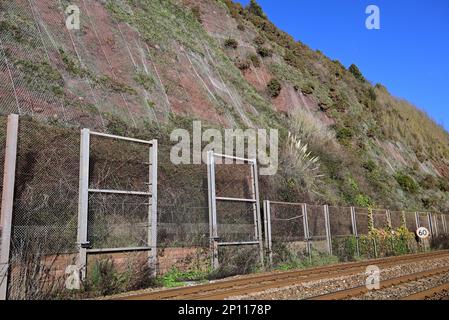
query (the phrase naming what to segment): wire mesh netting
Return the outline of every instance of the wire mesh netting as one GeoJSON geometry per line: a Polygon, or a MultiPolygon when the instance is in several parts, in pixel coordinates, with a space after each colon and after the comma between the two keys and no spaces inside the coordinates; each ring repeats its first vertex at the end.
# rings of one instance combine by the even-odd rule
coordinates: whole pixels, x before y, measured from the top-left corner
{"type": "MultiPolygon", "coordinates": [[[[167,162],[159,161],[164,164],[159,168],[158,201],[158,246],[165,247],[174,247],[178,246],[183,247],[209,247],[209,220],[207,178],[207,169],[206,165],[188,165],[176,166],[170,163],[167,157],[167,162]]],[[[160,158],[164,159],[168,156],[169,152],[161,151],[160,158]]]]}
{"type": "Polygon", "coordinates": [[[160,273],[164,273],[173,269],[202,271],[209,270],[210,266],[209,235],[209,223],[207,169],[207,165],[173,165],[169,159],[170,150],[161,146],[159,154],[158,203],[158,224],[157,228],[158,256],[158,268],[160,273]]]}
{"type": "Polygon", "coordinates": [[[410,231],[414,232],[417,228],[417,224],[416,220],[415,213],[411,212],[406,212],[405,215],[406,228],[410,231]]]}
{"type": "MultiPolygon", "coordinates": [[[[107,193],[90,193],[89,198],[88,227],[88,240],[93,248],[148,247],[148,233],[151,197],[146,195],[106,194],[107,193]]],[[[90,144],[89,179],[89,189],[142,192],[150,192],[150,145],[127,141],[91,135],[90,144]]]]}
{"type": "Polygon", "coordinates": [[[321,253],[328,252],[328,249],[326,233],[326,223],[324,207],[315,205],[307,205],[307,216],[309,237],[311,241],[312,254],[316,252],[321,253]]]}
{"type": "MultiPolygon", "coordinates": [[[[245,199],[252,199],[255,197],[254,192],[252,187],[253,183],[252,172],[252,166],[248,164],[215,164],[215,174],[216,196],[219,197],[223,197],[245,199]]],[[[216,161],[220,161],[219,157],[216,161]]]]}
{"type": "Polygon", "coordinates": [[[349,207],[329,207],[329,212],[330,228],[332,237],[334,238],[351,235],[353,234],[352,225],[351,212],[349,207]]]}
{"type": "Polygon", "coordinates": [[[271,227],[272,254],[273,258],[273,265],[276,266],[292,263],[304,257],[306,254],[307,247],[305,239],[303,208],[302,204],[275,203],[271,202],[270,205],[271,227]]]}
{"type": "Polygon", "coordinates": [[[220,247],[218,254],[219,269],[215,271],[214,276],[219,277],[236,275],[252,273],[256,271],[261,267],[259,254],[258,247],[253,245],[242,245],[240,246],[228,246],[220,247]]]}
{"type": "Polygon", "coordinates": [[[356,256],[357,245],[356,244],[356,240],[353,234],[351,211],[350,207],[335,207],[331,206],[333,207],[329,207],[329,212],[330,230],[332,245],[332,253],[344,261],[351,260],[356,256]]]}
{"type": "Polygon", "coordinates": [[[397,211],[390,211],[390,214],[391,226],[393,229],[397,229],[404,226],[405,220],[404,222],[404,218],[405,212],[397,211]]]}
{"type": "Polygon", "coordinates": [[[257,241],[256,233],[255,214],[254,204],[250,203],[220,202],[220,201],[216,204],[217,210],[217,227],[220,242],[242,242],[257,241]]]}
{"type": "Polygon", "coordinates": [[[62,262],[73,263],[71,254],[76,252],[77,229],[79,149],[79,131],[75,130],[42,124],[29,120],[21,119],[19,126],[18,148],[17,157],[15,192],[11,246],[11,272],[9,290],[9,295],[11,299],[26,298],[33,298],[33,294],[48,295],[59,280],[56,276],[62,262]]]}
{"type": "Polygon", "coordinates": [[[258,239],[258,228],[257,224],[259,212],[258,207],[255,202],[248,202],[256,199],[256,195],[255,178],[253,174],[253,165],[232,159],[225,159],[221,156],[215,155],[215,187],[217,200],[216,207],[218,242],[222,243],[233,244],[225,246],[221,245],[218,248],[218,255],[220,272],[228,274],[236,274],[236,270],[241,270],[243,274],[257,268],[260,264],[260,248],[257,243],[258,239]],[[247,242],[256,242],[251,245],[241,245],[247,242]],[[238,199],[244,201],[236,201],[232,199],[238,199]],[[244,259],[246,255],[247,260],[244,259]]]}
{"type": "Polygon", "coordinates": [[[89,199],[88,226],[88,239],[92,248],[117,248],[144,247],[148,246],[149,209],[148,198],[140,196],[126,195],[122,195],[90,194],[89,199]]]}
{"type": "Polygon", "coordinates": [[[372,211],[373,220],[373,224],[374,228],[381,229],[386,229],[390,228],[390,226],[386,210],[382,210],[374,209],[372,211]]]}
{"type": "Polygon", "coordinates": [[[431,228],[429,220],[429,214],[427,213],[420,212],[419,211],[418,216],[419,227],[423,227],[427,228],[431,233],[431,228]]]}
{"type": "Polygon", "coordinates": [[[358,235],[367,235],[369,232],[369,212],[367,209],[361,208],[356,208],[355,211],[355,215],[357,231],[358,235]]]}

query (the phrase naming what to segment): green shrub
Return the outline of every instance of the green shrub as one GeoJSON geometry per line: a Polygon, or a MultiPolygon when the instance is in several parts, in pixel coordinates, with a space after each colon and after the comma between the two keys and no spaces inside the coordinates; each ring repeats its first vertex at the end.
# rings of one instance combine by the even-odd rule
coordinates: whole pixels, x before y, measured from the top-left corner
{"type": "Polygon", "coordinates": [[[202,281],[206,280],[209,272],[198,270],[194,270],[182,271],[174,266],[171,270],[158,279],[158,282],[164,287],[168,288],[172,288],[182,286],[184,286],[186,281],[202,281]]]}
{"type": "Polygon", "coordinates": [[[406,174],[402,173],[397,173],[395,176],[395,178],[398,183],[403,190],[409,192],[413,193],[417,191],[418,189],[418,185],[414,179],[410,176],[406,174]]]}
{"type": "Polygon", "coordinates": [[[155,82],[155,81],[152,76],[148,74],[143,72],[138,72],[134,77],[134,79],[136,82],[137,83],[147,90],[149,90],[154,86],[155,82]]]}
{"type": "Polygon", "coordinates": [[[236,40],[232,38],[228,38],[227,40],[226,38],[224,45],[226,48],[235,49],[238,47],[238,43],[237,40],[236,40]]]}
{"type": "Polygon", "coordinates": [[[312,94],[314,92],[315,88],[314,84],[311,82],[307,82],[301,87],[301,91],[305,94],[312,94]]]}
{"type": "Polygon", "coordinates": [[[255,54],[250,54],[249,53],[248,58],[251,62],[253,66],[257,68],[260,67],[260,62],[261,64],[259,57],[255,54]]]}
{"type": "Polygon", "coordinates": [[[445,192],[449,192],[449,182],[442,178],[439,179],[438,187],[441,191],[445,192]]]}
{"type": "Polygon", "coordinates": [[[198,5],[192,8],[192,12],[194,16],[200,24],[201,22],[202,24],[201,12],[200,8],[198,5]]]}
{"type": "Polygon", "coordinates": [[[273,53],[271,49],[266,47],[260,46],[257,48],[257,52],[261,57],[265,58],[266,57],[271,57],[273,53]]]}
{"type": "Polygon", "coordinates": [[[249,13],[262,18],[266,20],[266,16],[261,7],[255,0],[250,0],[250,2],[248,6],[247,5],[247,10],[249,13]]]}
{"type": "Polygon", "coordinates": [[[258,46],[263,46],[265,44],[266,40],[263,36],[259,35],[254,38],[254,43],[258,46]]]}
{"type": "Polygon", "coordinates": [[[243,59],[239,58],[235,63],[236,67],[243,71],[244,70],[246,70],[250,68],[250,61],[246,59],[243,59]]]}
{"type": "Polygon", "coordinates": [[[280,93],[282,88],[281,84],[278,79],[275,79],[275,78],[271,80],[267,85],[268,94],[273,98],[278,97],[280,93]]]}
{"type": "Polygon", "coordinates": [[[349,67],[348,71],[352,73],[354,77],[360,81],[365,82],[366,82],[366,80],[359,69],[355,64],[353,64],[349,67]]]}
{"type": "Polygon", "coordinates": [[[375,101],[377,100],[377,96],[374,88],[372,87],[370,87],[368,91],[368,95],[371,101],[375,101]]]}
{"type": "Polygon", "coordinates": [[[336,129],[336,137],[338,141],[344,145],[348,145],[354,135],[354,131],[350,128],[346,127],[341,127],[336,129]]]}
{"type": "Polygon", "coordinates": [[[377,169],[377,166],[375,162],[371,159],[367,161],[362,164],[363,168],[370,172],[372,172],[377,169]]]}

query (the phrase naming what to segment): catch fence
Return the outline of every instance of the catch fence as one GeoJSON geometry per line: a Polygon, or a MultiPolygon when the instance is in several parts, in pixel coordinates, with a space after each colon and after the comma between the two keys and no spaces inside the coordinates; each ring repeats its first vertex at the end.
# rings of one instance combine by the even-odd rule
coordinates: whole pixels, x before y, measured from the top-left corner
{"type": "MultiPolygon", "coordinates": [[[[43,299],[55,297],[65,290],[68,279],[81,272],[82,285],[95,285],[91,276],[112,268],[135,280],[123,289],[130,290],[145,286],[149,279],[169,273],[194,275],[194,279],[214,278],[253,272],[265,267],[289,267],[323,257],[335,257],[342,261],[413,252],[434,248],[446,248],[448,243],[434,241],[448,234],[449,216],[441,213],[409,212],[264,201],[261,211],[256,160],[209,153],[209,162],[205,164],[175,165],[170,160],[171,144],[160,144],[151,136],[132,138],[113,136],[31,119],[0,116],[0,159],[2,216],[1,221],[0,281],[2,298],[15,299],[43,299]],[[432,237],[418,243],[406,230],[413,232],[419,227],[427,227],[432,237]],[[392,231],[408,238],[400,243],[387,235],[392,231]]],[[[71,288],[78,287],[75,280],[71,288]]]]}
{"type": "Polygon", "coordinates": [[[310,205],[303,203],[291,203],[271,201],[264,201],[264,213],[265,245],[269,261],[272,267],[294,267],[308,260],[319,259],[326,256],[333,257],[341,261],[375,258],[386,256],[411,253],[434,248],[441,248],[446,246],[438,242],[438,236],[448,235],[447,223],[449,219],[449,214],[397,211],[349,207],[343,207],[310,205]],[[426,227],[430,233],[430,238],[418,240],[414,232],[420,227],[426,227]]]}

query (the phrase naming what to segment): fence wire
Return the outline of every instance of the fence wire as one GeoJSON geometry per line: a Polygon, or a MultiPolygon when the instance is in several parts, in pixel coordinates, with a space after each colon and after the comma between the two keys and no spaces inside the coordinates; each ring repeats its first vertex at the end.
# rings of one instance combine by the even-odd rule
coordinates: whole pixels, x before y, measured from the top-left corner
{"type": "MultiPolygon", "coordinates": [[[[39,122],[24,117],[19,120],[19,132],[14,207],[11,244],[11,268],[8,295],[10,299],[52,298],[64,284],[65,268],[75,263],[78,249],[77,232],[80,133],[78,129],[39,122]]],[[[166,146],[160,149],[158,187],[158,269],[160,274],[176,270],[209,272],[210,268],[208,186],[206,165],[173,165],[170,161],[170,148],[166,146]]],[[[372,258],[391,254],[397,245],[387,241],[369,240],[370,210],[355,207],[355,219],[358,238],[353,232],[351,208],[329,207],[329,229],[327,234],[324,206],[306,205],[307,218],[302,204],[272,203],[270,208],[273,262],[276,266],[297,265],[319,254],[329,254],[329,234],[332,254],[342,260],[349,260],[355,257],[372,258]]],[[[148,243],[148,196],[91,193],[89,199],[88,226],[88,239],[94,249],[122,247],[144,247],[148,243]]],[[[92,136],[90,151],[90,188],[139,191],[147,192],[149,176],[149,150],[147,146],[92,136]]],[[[256,241],[253,203],[217,202],[218,231],[221,242],[237,242],[256,241]]],[[[216,188],[218,197],[254,198],[250,165],[216,165],[216,188]]],[[[218,254],[220,268],[212,276],[218,277],[255,271],[259,266],[259,247],[252,245],[220,246],[218,254]]],[[[404,225],[411,231],[416,230],[415,214],[409,212],[372,210],[372,223],[375,228],[389,230],[390,216],[392,233],[404,225]]],[[[429,213],[418,213],[419,224],[434,232],[433,238],[448,232],[449,215],[434,213],[429,225],[429,213]]],[[[136,257],[145,262],[147,258],[146,252],[133,255],[115,253],[106,255],[89,255],[89,269],[101,258],[112,258],[125,268],[136,257]]],[[[6,117],[0,117],[0,174],[3,169],[6,133],[6,117]]],[[[402,250],[406,253],[421,249],[412,243],[402,250]]],[[[429,243],[425,246],[441,247],[441,243],[429,243]]]]}
{"type": "Polygon", "coordinates": [[[240,273],[247,273],[255,269],[260,266],[259,246],[255,244],[251,245],[242,245],[242,243],[251,242],[256,242],[259,240],[257,236],[258,232],[257,221],[259,220],[256,203],[229,200],[230,199],[244,199],[248,200],[256,198],[255,178],[253,175],[253,165],[215,156],[215,189],[217,198],[224,198],[228,200],[217,200],[216,207],[218,243],[231,243],[234,245],[218,247],[218,263],[220,267],[216,272],[222,275],[232,275],[240,273]]]}
{"type": "Polygon", "coordinates": [[[29,120],[23,119],[19,123],[19,128],[15,191],[11,243],[11,268],[9,286],[9,295],[10,299],[35,298],[42,298],[51,293],[55,286],[59,285],[56,275],[61,260],[70,260],[70,255],[77,251],[77,229],[78,191],[79,161],[79,130],[55,127],[29,120]],[[36,291],[36,286],[41,286],[40,290],[36,291]],[[43,297],[32,296],[38,293],[43,297]]]}

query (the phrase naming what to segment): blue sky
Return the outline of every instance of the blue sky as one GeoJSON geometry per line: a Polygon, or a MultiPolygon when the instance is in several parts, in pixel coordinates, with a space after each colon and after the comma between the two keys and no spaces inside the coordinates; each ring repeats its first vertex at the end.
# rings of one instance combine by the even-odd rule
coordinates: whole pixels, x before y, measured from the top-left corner
{"type": "MultiPolygon", "coordinates": [[[[373,0],[369,1],[361,0],[258,0],[270,20],[283,30],[287,32],[313,49],[318,49],[332,59],[339,59],[346,67],[353,63],[359,66],[365,77],[374,83],[380,82],[386,86],[392,94],[405,99],[426,112],[438,123],[443,125],[449,131],[449,0],[373,0]],[[380,8],[381,30],[369,30],[365,28],[365,21],[368,16],[365,12],[366,7],[372,3],[380,8]]],[[[245,6],[250,0],[237,0],[245,6]]]]}

